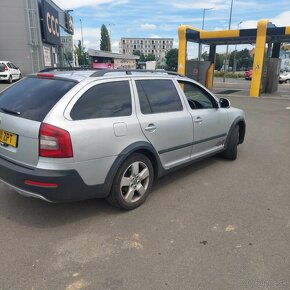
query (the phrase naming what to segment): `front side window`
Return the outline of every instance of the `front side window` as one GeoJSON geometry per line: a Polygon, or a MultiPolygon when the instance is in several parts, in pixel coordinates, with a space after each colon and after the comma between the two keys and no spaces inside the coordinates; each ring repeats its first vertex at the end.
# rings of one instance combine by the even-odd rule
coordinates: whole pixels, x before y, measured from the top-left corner
{"type": "Polygon", "coordinates": [[[160,113],[170,112],[177,111],[182,111],[183,109],[181,101],[177,91],[174,84],[171,80],[137,80],[136,83],[140,104],[140,109],[143,114],[160,113]]]}
{"type": "Polygon", "coordinates": [[[117,81],[115,82],[110,82],[96,85],[87,90],[79,99],[74,106],[71,111],[70,115],[73,120],[79,120],[99,118],[118,117],[123,116],[127,116],[131,115],[132,111],[131,93],[129,83],[128,81],[117,81]]]}
{"type": "Polygon", "coordinates": [[[197,85],[189,82],[182,81],[178,81],[178,82],[186,97],[191,108],[192,109],[205,109],[216,108],[216,103],[212,96],[207,92],[203,89],[197,85]]]}

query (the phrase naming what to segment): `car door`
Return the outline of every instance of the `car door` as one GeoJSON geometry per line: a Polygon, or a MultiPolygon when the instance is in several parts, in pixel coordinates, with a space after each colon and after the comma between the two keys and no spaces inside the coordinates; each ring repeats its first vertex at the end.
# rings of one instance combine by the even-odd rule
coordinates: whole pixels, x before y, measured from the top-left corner
{"type": "Polygon", "coordinates": [[[191,157],[193,159],[221,150],[224,146],[225,141],[228,129],[228,118],[227,109],[221,108],[220,107],[217,100],[207,91],[199,85],[193,82],[181,80],[178,80],[179,88],[187,101],[189,111],[192,117],[193,127],[193,143],[191,157]]]}
{"type": "MultiPolygon", "coordinates": [[[[94,163],[96,159],[102,159],[99,164],[104,164],[103,173],[106,174],[113,162],[122,151],[130,145],[140,141],[146,141],[146,139],[142,134],[138,120],[135,113],[135,107],[133,101],[131,82],[126,78],[119,78],[111,79],[107,78],[90,82],[81,89],[80,89],[67,106],[64,115],[66,121],[62,125],[70,132],[72,143],[74,150],[74,159],[77,163],[85,161],[94,163]]],[[[95,172],[89,172],[88,175],[96,177],[91,179],[93,184],[97,177],[95,172]]]]}
{"type": "Polygon", "coordinates": [[[15,78],[15,72],[13,67],[11,63],[9,62],[8,61],[7,65],[9,69],[9,72],[12,77],[12,80],[15,80],[16,76],[15,78]]]}
{"type": "Polygon", "coordinates": [[[15,77],[13,78],[18,80],[20,77],[20,72],[19,68],[12,63],[10,63],[13,69],[14,76],[15,77]]]}
{"type": "Polygon", "coordinates": [[[191,116],[186,107],[185,100],[181,98],[177,90],[176,84],[170,79],[153,79],[135,78],[134,84],[137,108],[136,109],[137,114],[143,133],[158,153],[163,166],[167,169],[178,165],[190,160],[191,146],[193,139],[193,126],[191,116]]]}

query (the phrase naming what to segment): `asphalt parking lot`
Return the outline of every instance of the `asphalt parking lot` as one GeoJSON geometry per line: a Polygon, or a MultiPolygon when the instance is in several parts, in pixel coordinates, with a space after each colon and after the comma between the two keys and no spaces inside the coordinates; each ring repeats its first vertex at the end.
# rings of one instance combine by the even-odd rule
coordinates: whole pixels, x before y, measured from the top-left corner
{"type": "Polygon", "coordinates": [[[111,207],[104,200],[95,200],[66,204],[50,204],[39,200],[25,198],[0,184],[0,289],[87,289],[110,290],[147,289],[290,289],[290,100],[224,96],[229,98],[233,105],[246,111],[247,130],[245,142],[239,148],[238,159],[233,162],[216,157],[205,160],[166,176],[158,181],[147,201],[142,207],[130,212],[122,212],[111,207]]]}

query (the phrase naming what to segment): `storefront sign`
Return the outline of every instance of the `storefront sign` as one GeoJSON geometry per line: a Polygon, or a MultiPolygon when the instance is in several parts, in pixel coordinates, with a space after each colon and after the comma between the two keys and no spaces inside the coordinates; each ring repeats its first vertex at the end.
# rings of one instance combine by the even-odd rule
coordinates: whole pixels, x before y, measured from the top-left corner
{"type": "Polygon", "coordinates": [[[44,63],[45,68],[46,67],[50,67],[52,66],[51,55],[51,51],[49,47],[43,46],[44,63]]]}
{"type": "Polygon", "coordinates": [[[60,43],[60,37],[59,20],[58,11],[49,4],[48,4],[46,0],[42,0],[43,18],[43,34],[44,42],[46,42],[52,44],[59,45],[60,43]]]}
{"type": "Polygon", "coordinates": [[[65,14],[65,21],[66,25],[65,29],[68,33],[72,35],[74,34],[73,19],[71,15],[67,12],[65,14]]]}

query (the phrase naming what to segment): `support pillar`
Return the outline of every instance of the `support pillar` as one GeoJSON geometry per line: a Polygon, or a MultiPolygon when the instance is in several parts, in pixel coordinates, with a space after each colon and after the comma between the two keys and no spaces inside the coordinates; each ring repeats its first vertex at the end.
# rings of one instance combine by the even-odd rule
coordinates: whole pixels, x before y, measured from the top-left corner
{"type": "Polygon", "coordinates": [[[184,26],[180,26],[178,29],[179,42],[178,57],[178,73],[185,75],[186,63],[187,42],[186,35],[186,27],[184,26]]]}
{"type": "Polygon", "coordinates": [[[274,43],[272,53],[272,58],[279,58],[280,54],[280,51],[281,43],[274,43]]]}
{"type": "Polygon", "coordinates": [[[210,60],[211,64],[207,72],[206,81],[206,87],[209,89],[213,88],[214,72],[215,64],[216,46],[217,45],[210,45],[209,58],[209,62],[210,60]]]}
{"type": "Polygon", "coordinates": [[[251,80],[250,96],[253,97],[258,97],[260,96],[260,92],[262,80],[263,65],[265,53],[265,48],[267,29],[268,20],[261,20],[258,22],[257,29],[257,34],[255,52],[253,68],[252,81],[251,80]]]}

